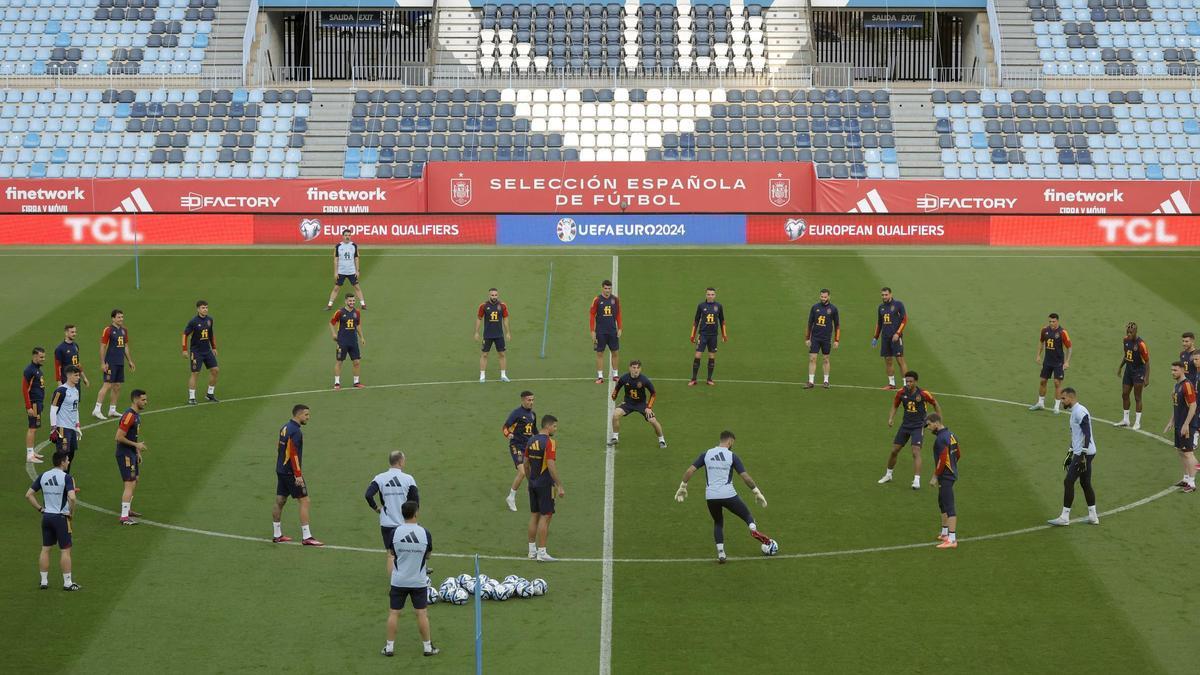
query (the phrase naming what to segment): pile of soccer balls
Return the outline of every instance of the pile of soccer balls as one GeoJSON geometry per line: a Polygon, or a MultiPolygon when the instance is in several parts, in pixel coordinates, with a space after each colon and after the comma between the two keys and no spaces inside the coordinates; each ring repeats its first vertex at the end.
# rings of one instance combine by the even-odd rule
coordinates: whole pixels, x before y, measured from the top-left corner
{"type": "Polygon", "coordinates": [[[427,587],[429,605],[440,601],[462,606],[468,602],[471,596],[478,594],[481,600],[504,601],[514,597],[527,598],[544,595],[548,589],[547,581],[538,577],[530,581],[515,575],[510,575],[499,581],[482,574],[477,578],[467,574],[461,574],[456,577],[447,577],[438,588],[427,587]]]}

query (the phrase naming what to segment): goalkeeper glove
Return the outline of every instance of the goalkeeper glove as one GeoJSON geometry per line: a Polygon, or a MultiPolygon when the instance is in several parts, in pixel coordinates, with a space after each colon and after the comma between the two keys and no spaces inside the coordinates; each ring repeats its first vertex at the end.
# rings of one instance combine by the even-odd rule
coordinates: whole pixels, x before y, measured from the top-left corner
{"type": "Polygon", "coordinates": [[[873,338],[871,342],[871,346],[875,348],[878,344],[878,340],[877,338],[873,338]]]}
{"type": "Polygon", "coordinates": [[[688,493],[687,486],[686,482],[681,482],[679,487],[675,494],[675,501],[682,503],[686,498],[688,493]]]}
{"type": "Polygon", "coordinates": [[[1073,451],[1069,449],[1063,464],[1064,468],[1069,468],[1073,457],[1073,451]]]}
{"type": "Polygon", "coordinates": [[[755,487],[752,491],[756,501],[761,507],[766,508],[768,504],[765,497],[759,488],[755,487]]]}

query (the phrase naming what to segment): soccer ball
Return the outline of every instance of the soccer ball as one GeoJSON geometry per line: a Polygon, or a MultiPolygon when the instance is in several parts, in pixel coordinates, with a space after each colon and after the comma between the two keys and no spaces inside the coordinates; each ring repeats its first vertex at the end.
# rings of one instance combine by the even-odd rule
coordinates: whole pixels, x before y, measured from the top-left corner
{"type": "Polygon", "coordinates": [[[457,576],[455,579],[458,585],[464,587],[467,585],[468,580],[472,580],[475,578],[472,576],[464,573],[457,576]]]}
{"type": "Polygon", "coordinates": [[[476,591],[476,580],[472,577],[468,577],[465,583],[460,586],[460,588],[466,591],[469,595],[474,595],[476,591]]]}
{"type": "Polygon", "coordinates": [[[508,583],[501,583],[496,586],[494,590],[494,599],[500,601],[504,601],[512,597],[515,593],[515,585],[508,583]]]}
{"type": "Polygon", "coordinates": [[[503,579],[503,583],[508,584],[516,584],[520,579],[520,577],[516,575],[508,575],[503,579]]]}
{"type": "Polygon", "coordinates": [[[772,539],[767,543],[761,545],[761,549],[764,555],[771,556],[775,556],[779,549],[778,543],[772,539]]]}
{"type": "Polygon", "coordinates": [[[451,603],[455,605],[463,605],[467,603],[469,596],[467,591],[462,588],[457,588],[453,596],[450,600],[451,603]]]}
{"type": "Polygon", "coordinates": [[[482,600],[497,600],[499,591],[501,584],[493,579],[486,579],[486,581],[481,581],[482,586],[479,592],[482,600]]]}
{"type": "Polygon", "coordinates": [[[299,226],[301,235],[304,241],[310,241],[314,239],[320,234],[321,228],[321,224],[319,220],[315,219],[302,219],[299,226]]]}
{"type": "Polygon", "coordinates": [[[455,578],[448,578],[439,586],[439,593],[442,601],[450,602],[456,592],[460,588],[455,578]]]}
{"type": "Polygon", "coordinates": [[[515,594],[521,598],[527,598],[532,597],[533,593],[529,582],[521,578],[517,583],[515,587],[515,594]]]}
{"type": "Polygon", "coordinates": [[[427,604],[436,604],[439,600],[439,591],[431,587],[427,587],[427,604]]]}
{"type": "Polygon", "coordinates": [[[535,578],[530,583],[531,594],[534,596],[542,596],[547,592],[548,588],[546,581],[540,578],[535,578]]]}

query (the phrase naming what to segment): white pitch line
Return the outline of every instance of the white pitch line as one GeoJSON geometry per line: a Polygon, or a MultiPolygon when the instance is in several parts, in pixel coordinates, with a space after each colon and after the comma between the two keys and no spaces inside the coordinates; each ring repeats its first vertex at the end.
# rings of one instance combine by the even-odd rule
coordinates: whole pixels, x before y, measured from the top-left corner
{"type": "MultiPolygon", "coordinates": [[[[612,436],[612,417],[614,410],[614,401],[613,396],[615,385],[609,376],[606,389],[605,450],[605,472],[602,557],[602,588],[599,675],[609,675],[611,671],[613,570],[613,520],[615,493],[615,446],[610,443],[612,436]]],[[[613,285],[613,294],[618,297],[618,277],[619,267],[618,256],[613,255],[611,280],[613,285]]]]}
{"type": "MultiPolygon", "coordinates": [[[[908,544],[827,551],[780,554],[769,558],[765,556],[729,557],[729,561],[761,561],[771,559],[804,559],[887,552],[934,546],[938,542],[921,542],[908,544]]],[[[668,558],[614,558],[611,554],[611,536],[609,536],[609,555],[602,557],[558,557],[557,561],[571,563],[605,563],[610,570],[613,563],[631,564],[646,563],[711,563],[712,557],[668,558]]],[[[248,536],[139,519],[140,523],[169,530],[235,540],[272,544],[270,538],[248,536]]],[[[964,542],[1000,539],[1050,529],[1050,525],[1043,524],[1009,531],[959,538],[964,542]]],[[[1114,515],[1151,503],[1179,490],[1174,486],[1157,493],[1098,514],[1102,516],[1114,515]]],[[[460,380],[369,385],[365,389],[403,388],[463,384],[477,384],[477,380],[460,380]]],[[[318,389],[225,399],[222,403],[228,403],[316,393],[334,393],[333,389],[318,389]]],[[[941,392],[934,392],[940,396],[975,400],[1024,407],[1024,403],[989,397],[941,392]]],[[[801,386],[802,382],[775,380],[721,380],[726,383],[735,384],[801,386]]],[[[325,549],[379,554],[382,549],[326,544],[325,549]]],[[[513,382],[587,381],[591,378],[529,378],[513,382]]],[[[479,555],[480,559],[503,561],[527,561],[525,556],[479,555]]],[[[103,514],[118,515],[115,511],[80,500],[77,505],[103,514]]],[[[434,552],[433,556],[443,558],[472,559],[475,554],[434,552]]],[[[168,408],[145,411],[142,416],[179,410],[193,406],[182,405],[168,408]]],[[[1136,430],[1138,434],[1168,444],[1172,442],[1146,430],[1136,430]]],[[[831,387],[861,390],[879,390],[871,386],[835,384],[831,387]]],[[[88,424],[82,428],[88,430],[115,421],[115,418],[88,424]]],[[[27,463],[26,470],[31,480],[37,476],[35,465],[27,463]]],[[[662,381],[685,382],[685,378],[658,378],[662,381]]],[[[609,456],[616,458],[611,448],[606,457],[606,474],[609,456]]],[[[36,446],[39,450],[48,446],[48,440],[36,446]]],[[[1075,523],[1085,521],[1084,516],[1071,521],[1075,523]]],[[[1095,418],[1099,422],[1111,424],[1107,419],[1095,418]]],[[[606,479],[606,502],[608,483],[606,479]]]]}

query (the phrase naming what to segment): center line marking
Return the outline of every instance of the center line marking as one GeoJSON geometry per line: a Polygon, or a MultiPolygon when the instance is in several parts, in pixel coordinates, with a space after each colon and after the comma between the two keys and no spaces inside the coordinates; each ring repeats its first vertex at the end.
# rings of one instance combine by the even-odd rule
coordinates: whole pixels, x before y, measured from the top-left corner
{"type": "MultiPolygon", "coordinates": [[[[615,481],[615,446],[610,443],[612,436],[612,417],[615,406],[613,396],[615,385],[610,377],[608,378],[605,428],[605,476],[602,555],[602,590],[599,671],[600,675],[609,675],[611,671],[612,617],[613,557],[613,520],[615,481]]],[[[612,280],[613,295],[618,297],[618,256],[614,255],[612,259],[612,280]]]]}

